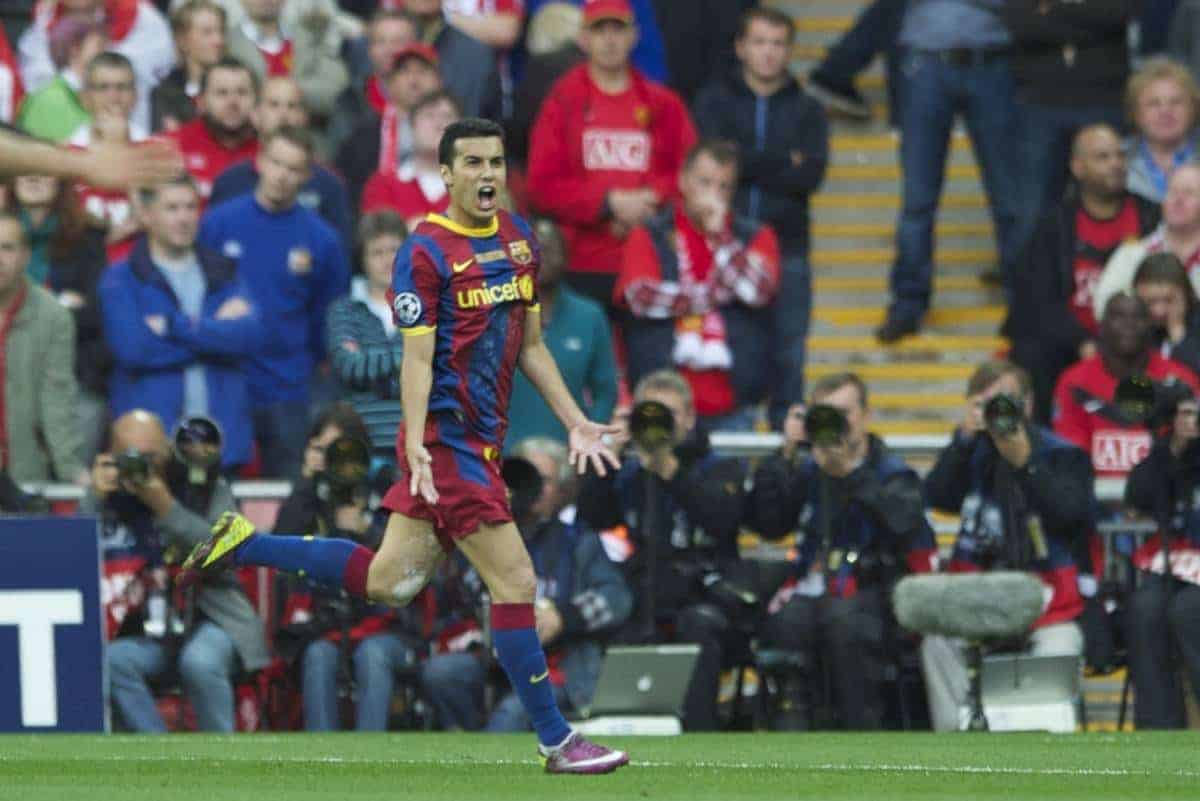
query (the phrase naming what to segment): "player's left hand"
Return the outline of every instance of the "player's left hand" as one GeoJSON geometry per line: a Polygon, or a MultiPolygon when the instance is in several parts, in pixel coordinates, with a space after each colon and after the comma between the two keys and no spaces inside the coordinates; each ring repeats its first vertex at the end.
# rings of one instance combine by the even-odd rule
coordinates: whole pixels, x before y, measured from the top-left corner
{"type": "Polygon", "coordinates": [[[619,426],[604,425],[589,421],[584,421],[571,428],[569,434],[569,460],[571,465],[575,467],[580,475],[585,473],[590,463],[599,476],[605,476],[607,472],[606,464],[614,469],[619,468],[620,462],[608,443],[623,432],[619,426]]]}

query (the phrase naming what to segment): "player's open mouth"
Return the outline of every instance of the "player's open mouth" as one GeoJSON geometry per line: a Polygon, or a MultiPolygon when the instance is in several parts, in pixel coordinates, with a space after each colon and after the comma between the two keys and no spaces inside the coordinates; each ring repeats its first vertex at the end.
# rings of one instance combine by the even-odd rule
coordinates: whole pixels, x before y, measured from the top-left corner
{"type": "Polygon", "coordinates": [[[480,211],[489,212],[495,210],[496,206],[496,188],[493,186],[481,186],[478,191],[478,203],[480,211]]]}

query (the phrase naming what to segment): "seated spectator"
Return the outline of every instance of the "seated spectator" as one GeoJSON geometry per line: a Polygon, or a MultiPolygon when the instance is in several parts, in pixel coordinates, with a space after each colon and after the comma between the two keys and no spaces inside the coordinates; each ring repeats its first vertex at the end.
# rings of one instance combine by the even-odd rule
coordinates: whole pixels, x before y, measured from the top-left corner
{"type": "Polygon", "coordinates": [[[499,119],[502,115],[501,100],[501,88],[496,51],[490,46],[454,26],[447,18],[443,8],[443,0],[404,0],[404,10],[418,23],[418,40],[433,47],[437,51],[439,68],[444,85],[460,101],[465,116],[499,119]]]}
{"type": "Polygon", "coordinates": [[[301,189],[309,177],[313,159],[313,144],[306,132],[282,126],[267,137],[255,163],[260,178],[253,194],[244,195],[210,210],[203,218],[198,242],[238,262],[238,273],[249,289],[251,302],[268,324],[265,339],[246,367],[254,433],[266,476],[291,478],[299,469],[304,433],[308,429],[310,393],[315,366],[325,359],[325,322],[330,302],[346,292],[349,276],[344,248],[336,231],[298,201],[301,189]]]}
{"type": "Polygon", "coordinates": [[[1134,724],[1138,730],[1187,728],[1187,708],[1179,675],[1187,675],[1193,698],[1200,698],[1200,688],[1195,682],[1200,673],[1200,578],[1195,569],[1200,552],[1200,522],[1192,493],[1200,474],[1196,399],[1192,398],[1180,403],[1167,433],[1155,442],[1147,458],[1132,470],[1125,491],[1125,506],[1157,521],[1171,536],[1167,543],[1162,542],[1162,530],[1133,556],[1140,575],[1127,612],[1126,633],[1129,666],[1134,686],[1134,724]],[[1164,549],[1169,552],[1170,578],[1165,575],[1164,549]]]}
{"type": "Polygon", "coordinates": [[[770,420],[778,428],[788,407],[803,399],[805,352],[812,298],[809,262],[809,197],[821,185],[828,160],[828,122],[819,104],[802,91],[787,67],[796,31],[790,18],[774,9],[757,8],[745,13],[736,41],[738,68],[701,91],[694,108],[698,127],[706,138],[730,140],[739,146],[740,165],[735,206],[739,215],[772,227],[781,242],[782,266],[778,300],[773,307],[770,351],[772,383],[770,420]]]}
{"type": "Polygon", "coordinates": [[[349,83],[349,71],[340,56],[341,32],[333,20],[338,8],[332,3],[310,3],[298,25],[286,25],[281,15],[284,5],[283,0],[241,0],[247,16],[228,30],[228,46],[230,55],[253,70],[260,84],[270,77],[293,77],[301,89],[306,106],[319,116],[326,116],[333,112],[337,98],[349,83]]]}
{"type": "MultiPolygon", "coordinates": [[[[655,7],[657,0],[629,0],[621,5],[627,5],[631,13],[629,18],[638,28],[637,40],[630,56],[632,66],[648,79],[658,83],[665,83],[670,76],[667,61],[667,54],[655,7]]],[[[586,11],[591,7],[605,6],[610,0],[525,0],[526,12],[531,21],[543,8],[553,3],[567,2],[586,11]]],[[[688,6],[688,17],[692,15],[693,6],[688,6]]],[[[590,13],[597,13],[594,7],[590,13]]]]}
{"type": "MultiPolygon", "coordinates": [[[[291,579],[281,634],[286,651],[299,651],[305,727],[307,731],[326,731],[340,729],[338,684],[344,660],[352,665],[356,695],[356,728],[360,731],[386,731],[397,669],[416,666],[418,652],[422,649],[422,625],[419,608],[396,610],[374,605],[362,599],[346,599],[343,593],[318,584],[291,579]]],[[[328,471],[327,450],[340,439],[349,438],[365,442],[368,434],[363,421],[348,404],[336,403],[320,415],[310,430],[300,478],[279,510],[274,532],[348,539],[372,549],[379,549],[387,521],[387,512],[370,504],[370,493],[365,481],[359,486],[343,486],[328,471]]]]}
{"type": "Polygon", "coordinates": [[[349,137],[364,123],[373,118],[375,127],[389,102],[386,88],[387,80],[393,69],[395,57],[405,45],[417,40],[417,27],[412,18],[397,10],[379,8],[371,16],[366,29],[366,59],[371,72],[359,80],[354,80],[339,96],[327,130],[331,152],[338,153],[349,137]]]}
{"type": "Polygon", "coordinates": [[[845,729],[879,730],[884,716],[881,680],[894,643],[886,640],[891,587],[905,572],[930,572],[936,559],[936,541],[925,517],[921,483],[916,473],[869,431],[870,416],[866,387],[856,374],[846,373],[823,378],[812,390],[811,404],[835,408],[846,422],[846,432],[838,443],[806,442],[814,433],[792,430],[782,450],[759,466],[747,505],[748,523],[765,537],[776,539],[798,528],[798,551],[792,574],[771,601],[761,637],[766,646],[803,652],[807,667],[791,678],[783,696],[790,710],[789,725],[804,729],[813,727],[812,688],[826,686],[825,676],[831,678],[832,702],[845,729]]]}
{"type": "Polygon", "coordinates": [[[1129,81],[1126,91],[1126,109],[1136,128],[1136,134],[1125,146],[1129,155],[1128,189],[1154,202],[1162,202],[1168,190],[1168,181],[1175,170],[1195,158],[1197,115],[1200,110],[1200,88],[1185,67],[1164,57],[1146,60],[1129,81]]]}
{"type": "Polygon", "coordinates": [[[1143,425],[1133,424],[1113,406],[1114,393],[1120,380],[1136,375],[1145,375],[1157,381],[1174,380],[1186,384],[1195,391],[1200,390],[1200,379],[1185,366],[1162,356],[1153,346],[1154,337],[1148,308],[1139,298],[1126,293],[1118,293],[1109,300],[1100,323],[1097,354],[1079,362],[1062,374],[1055,391],[1054,431],[1057,435],[1090,454],[1094,471],[1099,477],[1123,477],[1150,452],[1151,434],[1143,425]]]}
{"type": "Polygon", "coordinates": [[[685,106],[674,92],[652,81],[630,65],[630,55],[639,32],[627,0],[591,0],[584,5],[580,44],[589,59],[560,78],[546,99],[532,131],[528,171],[528,192],[534,207],[562,224],[568,245],[569,284],[578,291],[607,307],[613,302],[613,291],[621,261],[621,247],[632,229],[645,223],[679,193],[679,171],[697,136],[685,106]]]}
{"type": "MultiPolygon", "coordinates": [[[[232,571],[199,584],[191,614],[176,609],[167,617],[195,622],[182,634],[182,648],[174,649],[181,633],[140,604],[122,605],[114,639],[107,646],[108,695],[126,727],[140,733],[162,733],[167,731],[148,682],[177,671],[201,731],[230,733],[234,730],[234,680],[239,674],[264,668],[270,660],[260,620],[232,571]]],[[[92,469],[90,487],[79,507],[82,514],[100,516],[102,545],[107,570],[120,565],[142,593],[126,592],[126,598],[144,598],[154,592],[171,596],[163,568],[183,558],[194,545],[208,538],[210,527],[222,513],[237,509],[229,483],[213,471],[206,475],[200,492],[195,492],[186,471],[178,470],[162,422],[151,412],[137,408],[117,418],[112,427],[110,452],[99,454],[92,469]],[[144,478],[120,474],[114,454],[138,452],[150,467],[144,478]]]]}
{"type": "Polygon", "coordinates": [[[40,89],[26,96],[21,104],[16,122],[21,129],[33,136],[62,143],[89,121],[88,111],[84,108],[80,95],[83,90],[87,65],[107,48],[107,32],[102,24],[68,17],[55,27],[50,37],[50,49],[57,72],[54,78],[40,89]]]}
{"type": "Polygon", "coordinates": [[[1115,293],[1130,291],[1136,271],[1147,255],[1160,252],[1172,252],[1184,265],[1194,286],[1200,293],[1200,165],[1188,164],[1182,166],[1172,174],[1167,194],[1162,203],[1162,222],[1150,235],[1136,242],[1127,242],[1116,249],[1108,260],[1093,290],[1093,311],[1097,318],[1115,293]]]}
{"type": "MultiPolygon", "coordinates": [[[[309,127],[310,118],[298,85],[291,77],[269,78],[263,85],[254,120],[259,142],[282,126],[305,130],[309,127]]],[[[317,213],[341,235],[344,246],[348,248],[353,240],[351,225],[351,211],[345,186],[340,177],[320,164],[314,164],[309,178],[302,187],[299,197],[300,204],[317,213]]],[[[254,160],[246,159],[233,164],[218,175],[213,185],[209,203],[214,206],[241,195],[254,192],[258,179],[254,160]]]]}
{"type": "Polygon", "coordinates": [[[216,64],[226,53],[226,15],[223,8],[210,0],[188,0],[172,12],[171,25],[179,60],[178,66],[158,83],[151,93],[152,131],[174,131],[197,116],[202,81],[205,71],[216,64]]]}
{"type": "Polygon", "coordinates": [[[260,145],[252,121],[259,90],[257,78],[249,68],[234,59],[226,57],[205,71],[202,78],[198,103],[200,115],[169,134],[183,154],[185,170],[195,179],[203,200],[208,201],[215,178],[235,163],[255,158],[260,145]]]}
{"type": "Polygon", "coordinates": [[[401,417],[399,371],[404,339],[397,330],[389,297],[396,254],[409,233],[402,219],[391,210],[365,214],[360,220],[358,243],[362,256],[362,275],[352,279],[350,294],[334,301],[329,307],[326,335],[331,368],[342,394],[366,424],[373,453],[393,459],[397,430],[401,417]]]}
{"type": "Polygon", "coordinates": [[[1158,223],[1159,211],[1154,204],[1125,190],[1126,162],[1116,130],[1102,124],[1085,127],[1075,136],[1070,167],[1075,186],[1054,209],[1047,209],[1019,263],[1017,280],[1004,332],[1012,341],[1011,359],[1031,374],[1034,390],[1034,420],[1048,423],[1054,385],[1062,371],[1076,361],[1094,355],[1098,323],[1093,307],[1093,291],[1113,253],[1128,241],[1148,235],[1158,223]]]}
{"type": "Polygon", "coordinates": [[[1160,353],[1165,357],[1183,364],[1200,376],[1200,302],[1183,266],[1175,255],[1168,253],[1158,253],[1147,256],[1135,275],[1133,286],[1134,294],[1147,305],[1160,353]]]}
{"type": "Polygon", "coordinates": [[[76,418],[81,441],[80,464],[90,464],[98,450],[108,419],[108,380],[112,359],[103,336],[97,286],[107,262],[105,251],[105,232],[93,224],[80,208],[76,194],[67,182],[48,176],[19,176],[13,180],[9,210],[19,218],[30,246],[30,257],[26,273],[32,283],[47,288],[71,314],[75,324],[75,349],[74,370],[79,388],[76,404],[76,418]]]}
{"type": "Polygon", "coordinates": [[[461,111],[455,98],[444,90],[438,90],[419,101],[412,109],[413,144],[411,156],[404,160],[396,171],[377,171],[364,186],[360,211],[365,214],[383,210],[395,211],[411,230],[430,213],[444,213],[449,206],[449,195],[442,176],[438,153],[439,143],[446,128],[461,118],[461,111]]]}
{"type": "Polygon", "coordinates": [[[190,177],[185,176],[141,194],[141,212],[148,235],[138,240],[128,260],[106,271],[99,288],[105,334],[115,358],[111,397],[113,413],[118,416],[138,407],[148,409],[173,427],[179,421],[199,414],[215,419],[224,433],[224,466],[227,470],[251,461],[250,400],[245,372],[251,357],[260,351],[269,324],[256,310],[246,283],[231,260],[196,242],[200,214],[198,191],[190,177]]]}
{"type": "Polygon", "coordinates": [[[353,208],[359,208],[363,187],[374,172],[394,173],[412,153],[413,143],[411,111],[420,99],[442,88],[436,51],[426,44],[414,42],[403,47],[396,53],[386,84],[387,105],[381,115],[370,115],[364,118],[343,145],[336,158],[337,167],[346,181],[353,208]]]}
{"type": "MultiPolygon", "coordinates": [[[[543,338],[556,362],[568,389],[589,420],[607,421],[612,418],[618,395],[616,363],[608,320],[602,307],[563,285],[563,277],[567,267],[565,243],[560,229],[548,219],[534,220],[532,225],[542,250],[537,276],[543,338]]],[[[567,432],[523,372],[518,372],[514,377],[509,409],[508,444],[535,437],[547,438],[566,443],[567,432]]]]}
{"type": "Polygon", "coordinates": [[[766,308],[775,298],[779,285],[779,249],[773,229],[731,213],[738,172],[737,150],[729,143],[704,140],[689,152],[680,180],[682,198],[633,231],[626,241],[612,303],[631,313],[624,328],[630,381],[635,383],[653,371],[674,365],[690,384],[697,411],[706,430],[753,428],[750,406],[763,399],[770,379],[770,318],[766,308]]]}
{"type": "MultiPolygon", "coordinates": [[[[93,59],[87,67],[82,101],[91,118],[69,138],[68,143],[74,147],[85,148],[101,143],[129,144],[144,141],[149,133],[133,121],[135,88],[133,67],[124,55],[107,50],[93,59]]],[[[134,240],[141,228],[127,192],[80,183],[75,186],[83,209],[106,230],[107,257],[110,263],[122,259],[132,250],[134,240]]]]}
{"type": "Polygon", "coordinates": [[[690,384],[677,372],[662,370],[644,377],[635,389],[634,402],[654,401],[669,408],[675,425],[671,435],[656,443],[626,442],[621,469],[602,477],[589,473],[579,497],[579,519],[596,531],[610,531],[615,544],[610,552],[635,594],[635,608],[620,641],[656,644],[669,636],[675,642],[700,644],[701,652],[684,701],[683,727],[690,731],[717,729],[717,690],[725,653],[744,641],[750,610],[740,605],[729,606],[709,592],[703,578],[719,578],[738,569],[737,533],[742,518],[744,469],[738,461],[718,457],[712,450],[707,435],[696,426],[696,414],[690,384]],[[653,515],[655,531],[645,531],[646,511],[651,502],[660,513],[653,515]],[[646,547],[650,537],[654,537],[655,547],[646,547]],[[647,498],[650,486],[658,497],[647,498]]]}
{"type": "Polygon", "coordinates": [[[20,219],[11,212],[0,212],[0,345],[3,349],[3,384],[5,401],[0,429],[0,451],[3,469],[17,482],[50,481],[87,483],[87,471],[79,460],[80,438],[76,417],[75,326],[70,311],[47,290],[33,283],[27,275],[31,246],[20,219]]]}
{"type": "Polygon", "coordinates": [[[36,92],[52,81],[56,73],[50,45],[54,29],[66,19],[75,18],[90,22],[101,22],[107,30],[108,48],[127,57],[133,66],[136,79],[136,101],[132,120],[142,130],[150,130],[150,92],[175,66],[175,50],[168,22],[150,0],[43,0],[35,5],[33,23],[21,36],[18,43],[21,75],[27,91],[36,92]]]}
{"type": "Polygon", "coordinates": [[[577,42],[582,24],[582,14],[579,8],[567,2],[553,2],[544,5],[530,17],[525,37],[524,50],[528,57],[523,67],[521,79],[516,86],[511,119],[507,123],[506,154],[511,163],[527,165],[531,131],[544,100],[558,79],[584,59],[584,55],[577,42]]]}
{"type": "MultiPolygon", "coordinates": [[[[1071,554],[1073,544],[1087,537],[1096,503],[1093,488],[1094,477],[1087,455],[1069,442],[1028,421],[1011,434],[988,429],[983,414],[986,403],[1001,392],[1022,403],[1026,420],[1032,411],[1031,382],[1025,371],[1003,362],[981,364],[968,382],[966,415],[950,444],[943,450],[925,482],[926,496],[934,509],[961,516],[961,525],[947,569],[951,572],[1018,570],[1036,573],[1043,583],[1047,602],[1029,634],[1025,650],[1034,655],[1083,655],[1084,635],[1076,620],[1084,609],[1077,586],[1077,568],[1071,554]]],[[[937,731],[962,729],[969,685],[967,664],[962,642],[938,636],[926,636],[920,648],[933,728],[937,731]]]]}
{"type": "MultiPolygon", "coordinates": [[[[514,507],[514,516],[524,539],[538,579],[535,609],[537,635],[546,651],[556,702],[566,714],[578,713],[590,706],[602,664],[604,640],[628,620],[635,599],[620,570],[609,560],[599,537],[576,518],[573,502],[576,490],[565,445],[555,440],[532,438],[517,443],[513,455],[530,463],[541,478],[541,493],[528,502],[528,508],[514,507]]],[[[422,666],[421,681],[444,729],[477,730],[484,724],[483,693],[488,663],[478,651],[436,654],[422,666]]],[[[517,695],[507,691],[498,701],[488,717],[486,729],[491,732],[529,731],[531,724],[517,695]]]]}

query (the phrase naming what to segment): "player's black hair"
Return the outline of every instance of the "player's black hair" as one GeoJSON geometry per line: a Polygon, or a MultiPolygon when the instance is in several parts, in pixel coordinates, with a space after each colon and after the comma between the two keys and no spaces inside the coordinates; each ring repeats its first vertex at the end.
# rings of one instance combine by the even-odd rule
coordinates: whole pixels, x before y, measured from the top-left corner
{"type": "Polygon", "coordinates": [[[439,163],[446,166],[451,166],[455,155],[455,143],[460,139],[497,137],[503,143],[505,138],[503,129],[498,123],[480,118],[465,118],[449,125],[446,129],[439,144],[438,153],[439,163]]]}

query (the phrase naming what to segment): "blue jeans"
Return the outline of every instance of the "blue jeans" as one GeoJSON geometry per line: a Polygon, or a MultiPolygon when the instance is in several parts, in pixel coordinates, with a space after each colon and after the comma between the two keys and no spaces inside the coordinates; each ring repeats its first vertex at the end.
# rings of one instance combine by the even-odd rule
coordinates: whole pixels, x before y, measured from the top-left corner
{"type": "MultiPolygon", "coordinates": [[[[1015,253],[1017,260],[1032,239],[1040,217],[1061,202],[1068,182],[1071,145],[1078,131],[1091,124],[1107,123],[1120,131],[1123,125],[1123,114],[1119,107],[1056,108],[1022,102],[1018,104],[1018,163],[1020,167],[1021,197],[1015,253]]],[[[1014,272],[1020,262],[1009,266],[1010,284],[1020,277],[1014,272]]]]}
{"type": "Polygon", "coordinates": [[[903,205],[897,228],[896,259],[891,272],[891,318],[919,320],[929,308],[934,264],[933,231],[945,175],[946,159],[955,116],[962,112],[980,168],[996,232],[1001,265],[1011,264],[1020,194],[1015,168],[1013,143],[1016,114],[1013,78],[1009,59],[998,55],[982,63],[966,66],[948,64],[935,53],[907,49],[903,56],[902,71],[904,75],[901,108],[901,163],[903,174],[903,205]]]}
{"type": "MultiPolygon", "coordinates": [[[[367,637],[355,648],[352,658],[357,688],[356,711],[356,724],[359,731],[385,731],[387,727],[397,668],[415,665],[417,655],[402,638],[394,634],[384,633],[367,637]]],[[[305,728],[310,731],[330,731],[339,729],[337,681],[341,650],[338,644],[321,638],[309,644],[303,655],[303,699],[305,728]]]]}
{"type": "MultiPolygon", "coordinates": [[[[446,729],[477,730],[483,727],[483,693],[486,676],[485,665],[474,655],[465,653],[437,654],[423,665],[421,680],[424,691],[436,710],[441,726],[446,729]]],[[[493,710],[486,724],[486,731],[494,733],[531,731],[531,722],[520,699],[515,693],[509,692],[502,697],[493,710]]],[[[555,701],[561,709],[568,709],[570,705],[564,687],[554,686],[555,701]]]]}
{"type": "MultiPolygon", "coordinates": [[[[238,659],[233,640],[216,624],[206,621],[199,625],[180,651],[178,666],[183,688],[194,709],[200,730],[212,732],[232,732],[234,728],[234,692],[232,679],[237,669],[238,659]]],[[[146,733],[164,733],[166,728],[147,683],[148,679],[162,675],[169,668],[166,650],[159,641],[147,638],[121,638],[109,644],[107,654],[111,700],[126,724],[135,731],[146,733]]]]}
{"type": "Polygon", "coordinates": [[[805,382],[804,375],[806,360],[806,340],[809,332],[812,301],[811,272],[806,252],[784,252],[782,262],[780,291],[772,306],[772,328],[773,380],[768,414],[772,429],[779,430],[790,405],[803,400],[805,382]]]}
{"type": "Polygon", "coordinates": [[[293,479],[298,477],[310,426],[310,409],[308,400],[286,401],[256,406],[251,410],[254,436],[259,448],[263,471],[266,477],[293,479]]]}

